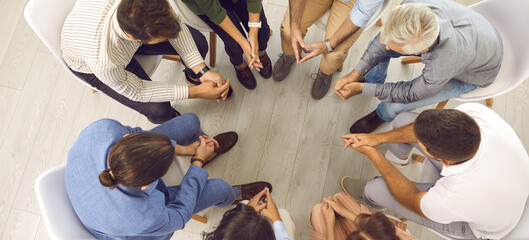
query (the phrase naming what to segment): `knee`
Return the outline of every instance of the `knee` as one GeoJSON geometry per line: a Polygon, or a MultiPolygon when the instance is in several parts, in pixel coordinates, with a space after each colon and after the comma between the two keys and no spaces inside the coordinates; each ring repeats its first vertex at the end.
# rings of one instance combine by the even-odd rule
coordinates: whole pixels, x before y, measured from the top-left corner
{"type": "Polygon", "coordinates": [[[287,25],[283,22],[282,24],[281,22],[280,31],[282,40],[290,41],[291,37],[290,28],[289,26],[285,26],[287,25]]]}
{"type": "Polygon", "coordinates": [[[407,112],[402,112],[398,114],[397,114],[392,123],[393,130],[394,129],[399,128],[409,124],[412,123],[417,115],[413,113],[407,112]]]}
{"type": "Polygon", "coordinates": [[[236,197],[234,192],[232,186],[222,179],[215,178],[213,179],[208,180],[208,184],[213,184],[220,195],[221,194],[223,197],[224,201],[221,202],[215,205],[215,206],[220,208],[225,207],[233,203],[236,197]]]}
{"type": "Polygon", "coordinates": [[[317,215],[321,213],[321,208],[322,210],[323,203],[319,203],[317,204],[312,208],[311,213],[311,218],[315,218],[317,215]]]}
{"type": "Polygon", "coordinates": [[[171,106],[168,102],[164,103],[150,103],[148,108],[145,108],[145,112],[142,113],[151,121],[159,123],[167,121],[175,117],[174,112],[174,111],[171,106]]]}
{"type": "Polygon", "coordinates": [[[190,127],[196,130],[196,129],[200,130],[200,121],[198,117],[198,116],[193,113],[184,113],[179,117],[185,119],[189,124],[190,127]]]}
{"type": "Polygon", "coordinates": [[[385,181],[382,177],[378,176],[371,180],[367,182],[367,183],[364,190],[364,194],[367,199],[364,199],[375,204],[380,205],[381,201],[380,200],[382,197],[383,199],[385,194],[382,193],[389,192],[385,181]]]}
{"type": "Polygon", "coordinates": [[[188,28],[190,32],[197,47],[197,48],[201,55],[203,59],[205,58],[208,51],[208,44],[206,39],[204,35],[200,32],[192,27],[188,26],[188,28]]]}

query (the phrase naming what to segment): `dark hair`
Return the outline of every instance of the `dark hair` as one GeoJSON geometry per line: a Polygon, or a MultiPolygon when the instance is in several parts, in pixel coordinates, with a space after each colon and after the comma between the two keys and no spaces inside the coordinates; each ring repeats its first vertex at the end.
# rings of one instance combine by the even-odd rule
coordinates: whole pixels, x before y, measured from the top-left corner
{"type": "Polygon", "coordinates": [[[233,240],[237,239],[252,240],[275,240],[275,237],[273,229],[269,220],[265,217],[256,213],[253,207],[240,203],[235,207],[225,213],[218,227],[212,232],[208,233],[204,233],[204,239],[209,240],[233,240]]]}
{"type": "Polygon", "coordinates": [[[109,167],[99,174],[99,179],[101,184],[106,187],[115,188],[118,184],[127,187],[138,187],[148,185],[161,178],[168,170],[175,157],[174,148],[168,136],[159,133],[149,132],[138,132],[126,136],[120,139],[113,147],[108,155],[109,167]]]}
{"type": "Polygon", "coordinates": [[[391,222],[382,212],[377,212],[373,214],[362,214],[358,215],[354,222],[358,229],[347,236],[347,240],[399,240],[400,238],[396,235],[396,231],[395,227],[391,222]]]}
{"type": "Polygon", "coordinates": [[[120,27],[135,38],[140,40],[143,42],[147,42],[152,39],[160,37],[169,38],[176,38],[181,28],[178,20],[174,14],[167,0],[122,0],[117,10],[117,19],[120,27]]]}
{"type": "Polygon", "coordinates": [[[429,153],[436,158],[457,163],[465,161],[471,158],[477,151],[479,147],[481,138],[479,126],[470,116],[460,111],[453,109],[431,109],[422,112],[415,121],[414,126],[414,132],[417,138],[426,148],[429,153]]]}

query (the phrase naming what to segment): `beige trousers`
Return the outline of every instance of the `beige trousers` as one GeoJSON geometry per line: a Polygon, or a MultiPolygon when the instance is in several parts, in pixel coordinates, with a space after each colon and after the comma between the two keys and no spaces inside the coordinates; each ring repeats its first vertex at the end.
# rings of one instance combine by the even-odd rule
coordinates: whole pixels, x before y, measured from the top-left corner
{"type": "MultiPolygon", "coordinates": [[[[308,27],[312,26],[330,7],[330,15],[326,26],[324,39],[329,39],[339,28],[344,21],[348,18],[351,11],[356,0],[344,3],[342,0],[305,0],[305,6],[302,15],[300,29],[304,38],[308,27]]],[[[350,48],[358,38],[363,29],[361,28],[354,34],[338,45],[332,53],[326,54],[328,53],[323,54],[320,64],[320,70],[326,74],[332,74],[342,65],[347,55],[350,48]]],[[[294,51],[292,47],[290,33],[290,18],[289,14],[290,10],[288,8],[281,24],[281,42],[283,52],[288,55],[293,55],[294,51]]]]}

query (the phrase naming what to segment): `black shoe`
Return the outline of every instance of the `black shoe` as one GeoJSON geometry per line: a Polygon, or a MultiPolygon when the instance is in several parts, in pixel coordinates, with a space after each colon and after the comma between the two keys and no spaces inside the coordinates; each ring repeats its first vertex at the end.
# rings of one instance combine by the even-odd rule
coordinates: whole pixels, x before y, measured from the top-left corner
{"type": "Polygon", "coordinates": [[[147,118],[149,121],[155,124],[161,124],[175,117],[177,117],[181,115],[181,113],[176,110],[177,109],[171,108],[172,109],[171,111],[171,115],[172,115],[169,119],[163,120],[159,121],[161,120],[155,120],[148,117],[147,118]]]}
{"type": "Polygon", "coordinates": [[[260,61],[261,62],[263,66],[259,72],[259,73],[263,78],[267,79],[271,77],[272,75],[272,66],[271,61],[266,52],[263,54],[264,55],[259,57],[260,61]]]}
{"type": "Polygon", "coordinates": [[[256,80],[248,66],[247,66],[242,70],[238,70],[237,67],[234,66],[236,73],[238,79],[241,84],[246,88],[251,90],[256,88],[256,84],[257,86],[256,80]]]}
{"type": "MultiPolygon", "coordinates": [[[[194,74],[191,69],[187,68],[186,67],[183,71],[186,78],[186,81],[188,84],[197,86],[201,84],[200,80],[198,79],[197,79],[198,81],[193,80],[190,76],[193,76],[194,74]]],[[[230,98],[233,92],[233,90],[231,86],[229,86],[229,90],[227,96],[227,98],[230,98]]]]}
{"type": "Polygon", "coordinates": [[[351,127],[350,130],[351,133],[369,133],[373,131],[385,122],[385,121],[380,118],[376,112],[376,110],[374,110],[374,111],[368,114],[354,123],[351,127]]]}

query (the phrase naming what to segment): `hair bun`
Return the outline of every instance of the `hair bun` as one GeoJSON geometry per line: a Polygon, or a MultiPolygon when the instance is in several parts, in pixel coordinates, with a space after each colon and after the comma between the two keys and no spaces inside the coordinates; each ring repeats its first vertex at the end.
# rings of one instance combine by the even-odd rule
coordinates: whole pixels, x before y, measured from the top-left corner
{"type": "Polygon", "coordinates": [[[99,174],[99,180],[100,182],[103,186],[113,188],[117,186],[118,184],[112,173],[110,169],[105,169],[104,171],[99,174]]]}

